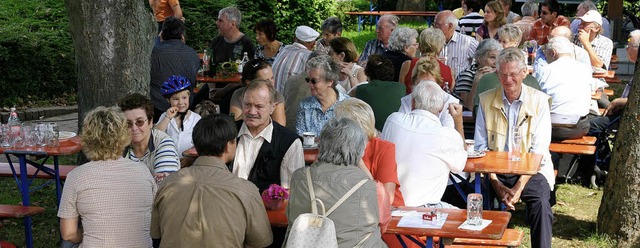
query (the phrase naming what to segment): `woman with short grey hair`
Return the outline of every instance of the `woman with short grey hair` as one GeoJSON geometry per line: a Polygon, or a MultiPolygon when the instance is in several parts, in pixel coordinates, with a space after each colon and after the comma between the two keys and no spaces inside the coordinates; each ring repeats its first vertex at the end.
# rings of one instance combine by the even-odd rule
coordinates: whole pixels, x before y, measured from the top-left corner
{"type": "Polygon", "coordinates": [[[321,200],[327,209],[336,204],[340,198],[362,180],[366,182],[350,196],[333,212],[327,216],[334,222],[339,247],[354,247],[362,241],[361,247],[387,247],[381,238],[381,232],[379,226],[379,216],[376,189],[376,185],[358,164],[364,152],[367,136],[357,123],[347,118],[333,118],[326,123],[320,135],[318,161],[307,167],[296,170],[291,178],[290,198],[286,210],[290,228],[299,214],[310,213],[312,204],[316,204],[310,196],[309,187],[312,187],[316,198],[321,200]],[[311,180],[311,186],[308,182],[307,173],[309,173],[311,180]]]}
{"type": "Polygon", "coordinates": [[[438,59],[440,53],[444,47],[446,40],[443,32],[439,29],[431,27],[424,30],[420,33],[419,49],[422,56],[421,58],[414,58],[410,61],[405,61],[402,65],[400,72],[399,82],[405,84],[407,90],[407,94],[411,93],[414,82],[412,76],[419,59],[424,58],[437,61],[442,81],[442,87],[445,92],[450,93],[455,83],[453,72],[450,67],[438,59]]]}
{"type": "Polygon", "coordinates": [[[308,60],[306,64],[307,76],[306,80],[310,89],[311,95],[300,102],[296,120],[296,132],[301,135],[305,132],[311,132],[318,135],[326,122],[334,116],[334,105],[338,102],[348,98],[349,96],[337,90],[336,85],[339,78],[340,65],[327,55],[323,55],[308,60]]]}
{"type": "Polygon", "coordinates": [[[499,41],[503,48],[516,47],[518,47],[521,41],[522,37],[522,32],[518,27],[513,24],[507,24],[503,26],[498,30],[499,41]]]}
{"type": "Polygon", "coordinates": [[[495,71],[496,65],[496,59],[498,55],[503,48],[497,40],[489,38],[481,41],[476,49],[475,62],[472,66],[458,75],[455,87],[454,88],[454,92],[458,98],[462,101],[464,106],[469,110],[473,110],[474,102],[472,88],[484,75],[495,71]]]}
{"type": "Polygon", "coordinates": [[[418,35],[417,31],[415,29],[404,27],[398,27],[393,30],[390,36],[389,41],[388,50],[382,55],[391,61],[394,67],[394,80],[399,81],[400,72],[402,65],[405,61],[413,59],[416,55],[418,47],[417,39],[418,35]]]}

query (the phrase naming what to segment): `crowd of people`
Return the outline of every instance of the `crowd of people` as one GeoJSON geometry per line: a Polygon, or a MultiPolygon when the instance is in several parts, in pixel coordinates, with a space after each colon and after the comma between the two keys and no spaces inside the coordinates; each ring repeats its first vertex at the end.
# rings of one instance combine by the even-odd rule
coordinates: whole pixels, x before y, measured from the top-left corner
{"type": "MultiPolygon", "coordinates": [[[[497,200],[512,210],[520,200],[526,205],[532,247],[551,247],[556,159],[548,150],[550,141],[575,138],[600,130],[612,120],[613,116],[596,117],[595,109],[605,107],[609,115],[619,115],[627,99],[591,101],[591,94],[605,83],[592,77],[592,68],[608,69],[613,48],[608,23],[589,0],[579,4],[577,18],[572,22],[561,14],[556,0],[523,3],[520,15],[511,10],[511,0],[461,0],[461,11],[440,10],[431,26],[420,32],[400,25],[397,15],[381,15],[376,27],[376,38],[366,43],[361,55],[352,40],[342,36],[342,21],[329,16],[323,23],[296,27],[291,45],[278,40],[276,24],[270,19],[255,23],[256,44],[239,29],[243,14],[236,6],[219,10],[216,23],[219,35],[209,43],[212,66],[249,55],[250,59],[242,68],[241,83],[216,92],[214,97],[206,85],[194,93],[200,61],[196,52],[185,44],[184,17],[177,0],[161,1],[149,0],[158,24],[159,35],[151,57],[150,95],[130,94],[120,99],[114,107],[99,107],[86,114],[81,135],[83,150],[91,161],[68,174],[59,210],[61,235],[67,247],[253,247],[280,246],[286,239],[287,229],[271,228],[260,194],[275,183],[289,190],[290,197],[286,211],[290,226],[299,214],[310,213],[313,200],[308,188],[329,207],[361,180],[368,180],[354,194],[329,216],[335,223],[339,247],[401,247],[401,243],[412,243],[381,232],[378,205],[442,208],[462,208],[466,206],[448,178],[451,172],[467,179],[465,139],[475,139],[475,150],[510,151],[515,149],[544,155],[538,174],[529,176],[489,174],[490,188],[497,200]],[[315,134],[318,153],[317,161],[305,167],[302,134],[315,134]],[[196,104],[206,100],[216,101],[222,112],[202,116],[193,111],[196,104]],[[473,137],[464,137],[462,111],[471,111],[476,121],[473,137]],[[526,62],[530,52],[537,54],[532,65],[526,62]],[[376,201],[379,194],[387,195],[388,203],[376,201]],[[198,156],[183,156],[193,146],[198,156]],[[514,144],[515,129],[521,137],[520,144],[514,144]]],[[[640,42],[640,31],[632,32],[627,50],[633,62],[640,42]]]]}

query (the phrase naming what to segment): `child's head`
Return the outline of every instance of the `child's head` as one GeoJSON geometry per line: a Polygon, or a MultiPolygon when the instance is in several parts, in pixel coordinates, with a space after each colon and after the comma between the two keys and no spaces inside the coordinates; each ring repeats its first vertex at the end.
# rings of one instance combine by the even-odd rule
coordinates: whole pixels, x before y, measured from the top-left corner
{"type": "Polygon", "coordinates": [[[186,112],[189,107],[190,93],[189,89],[191,85],[189,79],[183,76],[179,75],[173,75],[168,78],[163,84],[161,90],[162,95],[168,100],[172,107],[178,107],[180,112],[186,112]]]}

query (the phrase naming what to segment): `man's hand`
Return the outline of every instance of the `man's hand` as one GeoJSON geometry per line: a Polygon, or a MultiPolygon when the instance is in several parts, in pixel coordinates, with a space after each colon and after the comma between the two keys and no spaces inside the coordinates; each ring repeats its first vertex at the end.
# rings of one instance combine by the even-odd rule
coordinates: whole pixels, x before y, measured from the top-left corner
{"type": "Polygon", "coordinates": [[[620,115],[622,112],[627,103],[628,98],[617,98],[612,101],[611,101],[609,105],[605,110],[603,114],[603,116],[612,115],[620,115]]]}
{"type": "Polygon", "coordinates": [[[582,43],[583,47],[589,45],[590,47],[590,33],[586,31],[581,29],[578,33],[578,40],[582,43]]]}
{"type": "Polygon", "coordinates": [[[450,103],[448,107],[448,110],[449,112],[452,116],[454,120],[454,121],[458,119],[462,120],[462,115],[463,109],[462,105],[455,103],[450,103]]]}

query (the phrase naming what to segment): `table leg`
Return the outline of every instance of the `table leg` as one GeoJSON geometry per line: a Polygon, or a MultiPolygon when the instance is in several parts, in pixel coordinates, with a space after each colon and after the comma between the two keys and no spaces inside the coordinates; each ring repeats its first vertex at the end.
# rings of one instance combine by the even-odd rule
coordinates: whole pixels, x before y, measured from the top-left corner
{"type": "Polygon", "coordinates": [[[481,193],[481,173],[475,173],[475,193],[481,193]]]}
{"type": "Polygon", "coordinates": [[[426,240],[425,248],[432,248],[433,246],[433,237],[429,236],[428,237],[427,235],[426,240]]]}
{"type": "Polygon", "coordinates": [[[361,31],[361,27],[363,23],[363,20],[361,15],[358,15],[358,26],[357,30],[359,34],[361,31]]]}
{"type": "Polygon", "coordinates": [[[61,193],[62,187],[60,178],[59,161],[58,162],[59,157],[57,156],[53,156],[54,164],[55,181],[56,185],[56,194],[57,206],[59,207],[60,202],[61,198],[61,193]]]}
{"type": "MultiPolygon", "coordinates": [[[[21,173],[20,178],[21,182],[20,183],[20,189],[22,197],[22,206],[30,206],[29,183],[27,176],[28,172],[27,171],[27,166],[26,155],[22,154],[15,154],[19,157],[20,171],[21,173]]],[[[33,246],[31,218],[29,215],[24,218],[25,231],[26,247],[28,248],[32,248],[33,246]]]]}

